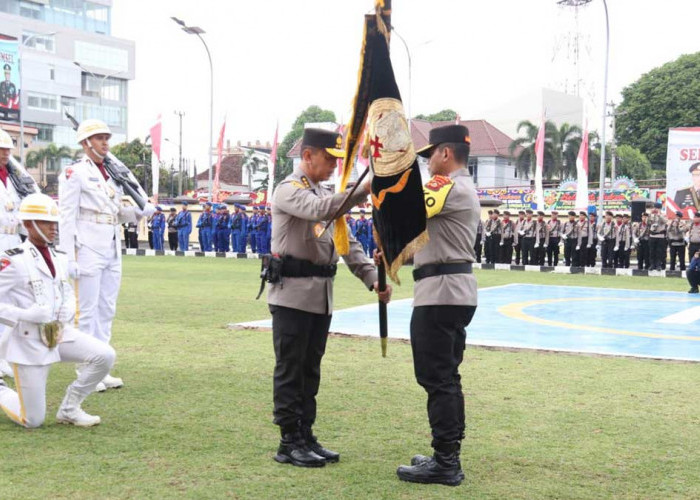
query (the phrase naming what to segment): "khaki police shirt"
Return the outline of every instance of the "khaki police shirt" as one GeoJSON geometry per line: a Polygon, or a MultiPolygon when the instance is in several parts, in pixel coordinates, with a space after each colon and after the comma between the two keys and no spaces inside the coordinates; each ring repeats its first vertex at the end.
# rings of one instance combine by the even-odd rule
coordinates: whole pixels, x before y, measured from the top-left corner
{"type": "MultiPolygon", "coordinates": [[[[272,215],[273,219],[271,249],[273,254],[286,255],[310,261],[318,265],[336,264],[338,259],[333,240],[333,223],[321,237],[317,236],[323,228],[323,221],[329,220],[341,206],[346,194],[342,193],[334,194],[332,190],[311,182],[299,167],[275,189],[272,202],[272,215]]],[[[268,293],[268,304],[292,308],[313,313],[331,315],[333,310],[333,278],[317,277],[283,277],[281,282],[270,286],[268,293]]],[[[374,264],[365,256],[362,246],[350,235],[350,250],[348,256],[343,257],[351,272],[370,289],[378,278],[374,264]]],[[[366,200],[366,194],[355,194],[350,200],[351,207],[366,200]]]]}
{"type": "MultiPolygon", "coordinates": [[[[425,264],[446,263],[475,262],[474,244],[480,215],[480,206],[473,180],[464,167],[447,176],[435,176],[425,185],[426,200],[446,194],[438,203],[426,203],[428,219],[427,226],[429,241],[414,257],[414,263],[416,270],[425,264]]],[[[452,274],[425,278],[415,282],[413,306],[446,305],[477,306],[477,282],[474,274],[452,274]]]]}

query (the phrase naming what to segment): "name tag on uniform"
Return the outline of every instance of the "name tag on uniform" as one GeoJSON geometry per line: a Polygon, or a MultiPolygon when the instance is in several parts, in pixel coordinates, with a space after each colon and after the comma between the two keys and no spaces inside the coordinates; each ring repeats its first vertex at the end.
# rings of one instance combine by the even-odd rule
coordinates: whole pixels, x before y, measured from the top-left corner
{"type": "Polygon", "coordinates": [[[99,178],[95,177],[91,177],[90,176],[89,181],[95,182],[99,182],[99,178]]]}

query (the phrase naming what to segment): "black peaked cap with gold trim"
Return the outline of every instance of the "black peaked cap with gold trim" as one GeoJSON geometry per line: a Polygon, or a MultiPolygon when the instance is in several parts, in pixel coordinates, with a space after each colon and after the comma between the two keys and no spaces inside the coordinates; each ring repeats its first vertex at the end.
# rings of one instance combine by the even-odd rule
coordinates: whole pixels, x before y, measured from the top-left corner
{"type": "Polygon", "coordinates": [[[345,154],[342,148],[342,137],[340,133],[314,128],[305,128],[302,141],[302,146],[308,146],[326,150],[331,155],[338,158],[343,158],[345,154]]]}
{"type": "Polygon", "coordinates": [[[469,134],[468,127],[461,125],[447,125],[445,126],[437,127],[430,130],[429,135],[429,144],[417,151],[418,155],[425,158],[429,158],[432,154],[434,149],[441,144],[446,143],[465,143],[470,144],[471,140],[469,134]]]}

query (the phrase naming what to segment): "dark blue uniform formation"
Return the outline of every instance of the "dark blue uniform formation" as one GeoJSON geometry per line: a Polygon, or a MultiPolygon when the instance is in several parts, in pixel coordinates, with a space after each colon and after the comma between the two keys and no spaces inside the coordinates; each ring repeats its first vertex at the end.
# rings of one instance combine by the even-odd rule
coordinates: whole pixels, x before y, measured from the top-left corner
{"type": "Polygon", "coordinates": [[[187,251],[189,246],[189,239],[192,229],[192,221],[191,214],[188,210],[188,202],[182,202],[182,211],[178,213],[175,220],[175,226],[178,232],[178,250],[183,251],[187,251]]]}
{"type": "MultiPolygon", "coordinates": [[[[365,211],[360,209],[360,218],[354,221],[354,231],[353,233],[355,237],[361,244],[365,252],[368,256],[372,256],[374,250],[376,246],[373,236],[373,224],[371,219],[365,218],[365,211]]],[[[351,229],[352,231],[352,224],[351,229]]]]}
{"type": "Polygon", "coordinates": [[[164,234],[166,226],[166,220],[165,216],[162,212],[162,208],[160,206],[156,206],[156,214],[153,215],[151,222],[151,227],[153,235],[153,246],[154,250],[164,250],[164,234]]]}
{"type": "Polygon", "coordinates": [[[236,204],[235,207],[235,212],[230,221],[231,237],[232,251],[238,253],[246,253],[246,244],[249,220],[245,212],[245,206],[236,204]]]}
{"type": "Polygon", "coordinates": [[[205,202],[204,209],[197,223],[197,227],[199,230],[199,239],[200,249],[203,251],[212,251],[213,215],[211,211],[212,204],[209,202],[205,202]]]}
{"type": "Polygon", "coordinates": [[[216,230],[217,234],[216,243],[216,252],[229,252],[230,230],[230,214],[226,205],[219,205],[220,212],[216,224],[216,230]]]}

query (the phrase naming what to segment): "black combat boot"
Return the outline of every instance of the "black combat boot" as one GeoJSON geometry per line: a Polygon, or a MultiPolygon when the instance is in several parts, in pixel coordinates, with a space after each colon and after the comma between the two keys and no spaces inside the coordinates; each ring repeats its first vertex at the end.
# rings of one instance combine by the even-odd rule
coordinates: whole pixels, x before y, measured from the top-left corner
{"type": "Polygon", "coordinates": [[[277,453],[274,457],[274,460],[280,463],[290,463],[295,466],[302,467],[321,467],[325,465],[326,460],[309,449],[300,432],[298,429],[291,430],[287,429],[283,429],[280,444],[277,453]]]}
{"type": "Polygon", "coordinates": [[[411,482],[430,484],[442,484],[452,486],[458,486],[464,479],[464,475],[459,458],[460,448],[460,442],[453,442],[451,443],[441,443],[435,446],[435,452],[433,457],[426,457],[419,455],[413,457],[411,466],[400,466],[397,470],[397,474],[400,480],[411,482]]]}
{"type": "Polygon", "coordinates": [[[336,452],[327,449],[322,446],[314,435],[310,426],[301,425],[301,433],[306,445],[312,452],[324,458],[327,463],[335,463],[339,462],[340,454],[336,452]]]}

